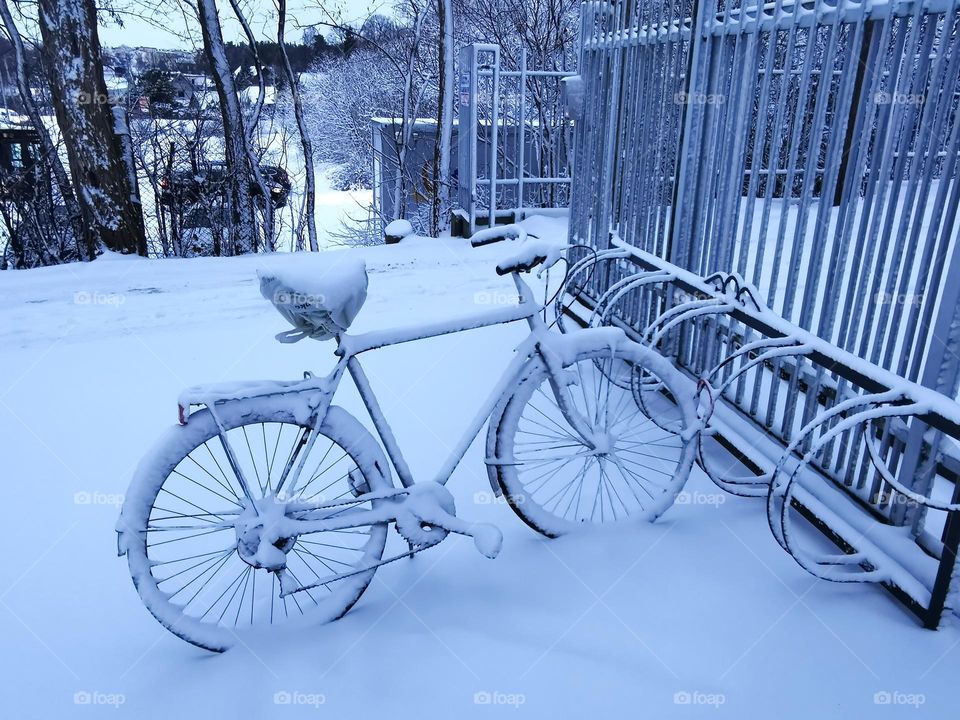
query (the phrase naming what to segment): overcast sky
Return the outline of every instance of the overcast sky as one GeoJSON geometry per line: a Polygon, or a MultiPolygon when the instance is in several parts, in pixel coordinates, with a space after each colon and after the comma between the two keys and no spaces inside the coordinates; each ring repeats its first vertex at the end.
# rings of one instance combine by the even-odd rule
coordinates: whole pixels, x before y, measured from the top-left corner
{"type": "MultiPolygon", "coordinates": [[[[129,0],[118,0],[114,4],[123,22],[123,28],[104,17],[99,28],[101,44],[108,47],[123,45],[163,48],[194,48],[200,43],[200,35],[190,6],[177,0],[155,0],[148,2],[129,0]],[[156,6],[159,10],[145,9],[156,6]],[[148,15],[146,19],[138,15],[148,15]]],[[[375,9],[382,14],[389,14],[388,0],[288,0],[286,38],[292,42],[300,42],[304,28],[324,21],[326,16],[318,7],[319,2],[324,1],[329,7],[340,7],[343,17],[352,20],[362,20],[375,9]]],[[[275,0],[240,0],[255,33],[264,39],[276,40],[275,0]]],[[[228,0],[221,0],[218,4],[225,37],[228,41],[242,39],[242,30],[234,17],[228,0]]]]}

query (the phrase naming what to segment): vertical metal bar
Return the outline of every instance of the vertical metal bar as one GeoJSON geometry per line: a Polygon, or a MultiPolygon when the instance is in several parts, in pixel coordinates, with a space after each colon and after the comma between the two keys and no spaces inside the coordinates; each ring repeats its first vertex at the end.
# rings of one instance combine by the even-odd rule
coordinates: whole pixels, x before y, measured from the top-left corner
{"type": "Polygon", "coordinates": [[[526,137],[526,103],[527,81],[527,48],[521,48],[519,90],[519,124],[518,131],[519,141],[517,167],[517,208],[525,208],[524,195],[525,161],[526,137]]]}
{"type": "Polygon", "coordinates": [[[476,45],[470,45],[468,49],[468,53],[470,72],[470,99],[469,122],[470,144],[470,175],[469,179],[470,195],[469,220],[469,232],[471,236],[476,232],[477,206],[478,144],[478,76],[477,49],[476,45]]]}
{"type": "MultiPolygon", "coordinates": [[[[677,152],[675,176],[666,257],[673,264],[685,267],[686,244],[683,237],[682,215],[685,203],[687,176],[690,171],[690,164],[696,160],[689,157],[687,146],[693,134],[694,118],[688,102],[682,106],[681,129],[677,142],[677,152]]],[[[692,0],[692,15],[690,44],[683,91],[688,97],[695,85],[693,79],[699,73],[703,43],[704,4],[712,0],[692,0]]]]}
{"type": "MultiPolygon", "coordinates": [[[[924,625],[929,629],[937,629],[939,625],[946,603],[951,584],[954,578],[958,562],[958,548],[960,548],[960,513],[954,512],[948,514],[943,535],[943,549],[932,591],[926,619],[924,625]]],[[[955,504],[960,503],[960,483],[955,485],[951,503],[955,504]]]]}
{"type": "Polygon", "coordinates": [[[493,63],[491,125],[491,154],[489,170],[489,186],[490,190],[489,209],[489,220],[488,224],[492,229],[496,224],[496,208],[497,172],[498,152],[500,113],[499,83],[500,79],[500,56],[499,45],[491,48],[494,58],[493,63]]]}

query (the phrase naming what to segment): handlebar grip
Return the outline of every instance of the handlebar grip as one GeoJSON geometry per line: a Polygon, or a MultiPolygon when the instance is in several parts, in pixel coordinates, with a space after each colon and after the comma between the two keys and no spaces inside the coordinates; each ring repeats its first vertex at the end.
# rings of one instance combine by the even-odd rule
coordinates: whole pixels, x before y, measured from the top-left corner
{"type": "Polygon", "coordinates": [[[505,240],[507,236],[497,236],[493,237],[482,237],[475,239],[471,239],[471,246],[475,248],[481,247],[487,245],[505,240]]]}

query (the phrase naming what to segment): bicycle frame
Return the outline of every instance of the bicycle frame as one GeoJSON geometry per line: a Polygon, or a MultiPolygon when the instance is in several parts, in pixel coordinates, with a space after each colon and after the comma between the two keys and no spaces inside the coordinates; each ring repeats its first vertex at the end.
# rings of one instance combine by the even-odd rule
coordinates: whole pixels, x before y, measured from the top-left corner
{"type": "MultiPolygon", "coordinates": [[[[481,553],[492,558],[498,554],[503,535],[493,527],[456,518],[452,495],[443,488],[478,434],[534,357],[541,357],[560,409],[588,445],[597,447],[588,420],[577,411],[562,377],[567,337],[550,331],[529,285],[515,272],[511,273],[519,296],[518,305],[451,320],[403,329],[338,336],[336,354],[339,359],[329,374],[320,379],[308,374],[302,383],[253,383],[239,390],[243,397],[283,394],[307,394],[312,417],[286,464],[271,498],[255,501],[216,411],[216,403],[238,398],[237,386],[196,388],[181,397],[181,420],[185,422],[184,405],[205,404],[216,420],[227,459],[250,503],[247,516],[237,518],[238,549],[248,562],[280,572],[282,595],[298,592],[354,575],[430,547],[443,540],[449,532],[470,536],[481,553]],[[431,482],[416,483],[358,357],[372,350],[438,336],[523,320],[527,322],[531,333],[515,348],[515,356],[431,482]],[[350,374],[403,487],[373,492],[349,479],[355,498],[312,502],[297,498],[297,484],[344,373],[350,374]],[[394,521],[400,531],[401,517],[405,518],[405,529],[400,532],[408,540],[409,552],[348,573],[338,573],[303,585],[284,574],[285,554],[276,550],[288,537],[394,521]],[[373,504],[368,510],[351,507],[369,501],[373,504]]],[[[591,330],[605,346],[609,340],[603,330],[591,330]]],[[[499,488],[492,483],[493,489],[499,496],[499,488]]]]}
{"type": "MultiPolygon", "coordinates": [[[[538,355],[543,359],[558,403],[573,427],[588,443],[592,443],[592,434],[587,421],[580,416],[565,392],[566,385],[560,381],[563,366],[558,354],[549,349],[563,337],[551,332],[540,314],[543,308],[535,299],[531,288],[516,271],[512,275],[520,300],[518,305],[425,325],[382,331],[374,331],[353,336],[345,334],[339,337],[336,355],[341,359],[321,384],[327,388],[315,422],[319,425],[345,372],[349,372],[403,487],[408,489],[416,482],[359,360],[361,354],[377,349],[464,331],[525,320],[531,332],[515,349],[515,356],[437,473],[432,482],[445,485],[505,393],[518,379],[531,358],[538,355]]],[[[298,477],[318,433],[313,433],[286,492],[288,496],[295,495],[298,477]]],[[[277,491],[284,489],[289,467],[281,478],[277,491]]]]}

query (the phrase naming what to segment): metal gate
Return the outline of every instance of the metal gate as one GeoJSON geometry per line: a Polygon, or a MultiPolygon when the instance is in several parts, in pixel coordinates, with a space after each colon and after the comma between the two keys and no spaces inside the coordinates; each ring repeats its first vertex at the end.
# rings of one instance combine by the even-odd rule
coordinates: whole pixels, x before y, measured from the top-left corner
{"type": "Polygon", "coordinates": [[[498,222],[511,222],[527,208],[565,208],[569,205],[571,174],[572,125],[565,114],[562,101],[563,78],[573,75],[571,71],[532,69],[528,67],[526,50],[521,51],[517,69],[502,69],[500,48],[496,45],[475,43],[461,48],[459,60],[458,129],[458,208],[455,212],[465,225],[463,234],[471,236],[479,224],[492,226],[498,222]]]}

